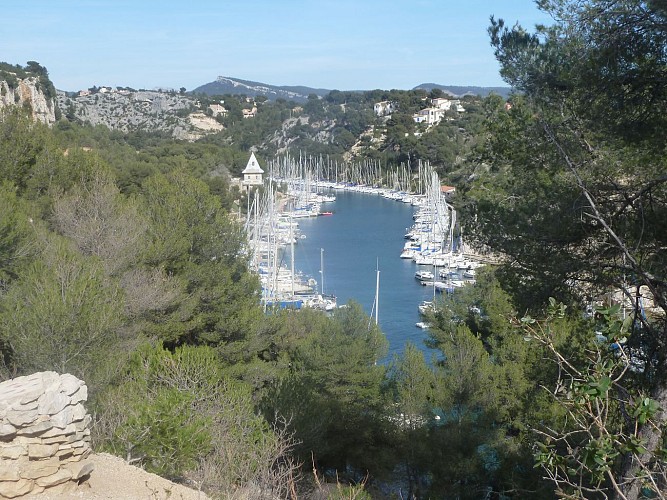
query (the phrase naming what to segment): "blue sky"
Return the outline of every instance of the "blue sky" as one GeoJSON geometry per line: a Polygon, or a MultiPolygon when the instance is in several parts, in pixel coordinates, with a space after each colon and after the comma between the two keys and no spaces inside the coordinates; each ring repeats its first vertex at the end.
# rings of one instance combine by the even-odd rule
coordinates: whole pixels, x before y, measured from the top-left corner
{"type": "Polygon", "coordinates": [[[96,85],[127,86],[138,88],[193,88],[212,81],[220,75],[278,85],[298,85],[339,90],[408,89],[423,83],[488,86],[505,85],[500,77],[486,31],[491,14],[512,24],[518,20],[526,29],[550,20],[536,8],[533,0],[180,0],[24,0],[3,5],[0,33],[0,61],[23,65],[33,59],[47,68],[57,89],[78,90],[96,85]]]}

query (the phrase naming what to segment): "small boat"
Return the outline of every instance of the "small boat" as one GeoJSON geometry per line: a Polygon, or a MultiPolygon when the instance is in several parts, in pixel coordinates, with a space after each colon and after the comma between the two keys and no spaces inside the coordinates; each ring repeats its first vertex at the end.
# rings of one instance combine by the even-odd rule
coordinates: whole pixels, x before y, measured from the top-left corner
{"type": "Polygon", "coordinates": [[[415,272],[415,278],[420,281],[432,281],[434,278],[433,272],[422,270],[415,272]]]}
{"type": "Polygon", "coordinates": [[[329,211],[324,211],[326,212],[320,212],[320,215],[323,216],[328,216],[333,215],[333,212],[329,211]]]}
{"type": "Polygon", "coordinates": [[[408,249],[404,249],[400,255],[400,258],[405,259],[414,259],[414,257],[418,254],[418,250],[407,248],[408,249]]]}
{"type": "Polygon", "coordinates": [[[420,313],[422,314],[426,314],[429,312],[434,311],[435,307],[434,303],[431,301],[423,301],[418,307],[420,313]]]}

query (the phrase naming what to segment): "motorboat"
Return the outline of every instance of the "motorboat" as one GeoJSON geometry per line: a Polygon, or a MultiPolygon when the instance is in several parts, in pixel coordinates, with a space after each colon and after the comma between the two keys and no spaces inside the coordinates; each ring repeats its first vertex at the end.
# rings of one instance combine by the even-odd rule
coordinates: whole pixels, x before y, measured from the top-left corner
{"type": "Polygon", "coordinates": [[[433,272],[425,270],[420,270],[415,273],[415,278],[420,281],[432,281],[434,278],[433,272]]]}

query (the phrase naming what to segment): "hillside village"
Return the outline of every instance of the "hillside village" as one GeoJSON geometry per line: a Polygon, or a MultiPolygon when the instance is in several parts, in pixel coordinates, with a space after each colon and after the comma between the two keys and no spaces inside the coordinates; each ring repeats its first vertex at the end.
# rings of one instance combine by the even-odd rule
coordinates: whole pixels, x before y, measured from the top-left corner
{"type": "MultiPolygon", "coordinates": [[[[429,105],[411,116],[416,123],[424,123],[428,125],[437,125],[445,116],[447,111],[453,110],[457,113],[463,113],[465,110],[459,99],[452,99],[437,97],[439,98],[424,99],[429,105]]],[[[380,117],[385,116],[391,116],[392,112],[398,108],[395,102],[389,101],[382,101],[374,104],[374,111],[376,115],[380,117]]]]}

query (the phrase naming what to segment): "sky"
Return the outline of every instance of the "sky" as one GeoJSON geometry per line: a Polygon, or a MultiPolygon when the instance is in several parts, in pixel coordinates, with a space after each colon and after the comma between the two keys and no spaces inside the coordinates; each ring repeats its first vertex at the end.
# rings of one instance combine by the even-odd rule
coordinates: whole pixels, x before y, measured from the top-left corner
{"type": "Polygon", "coordinates": [[[72,91],[98,86],[125,86],[140,89],[170,88],[190,90],[224,76],[276,85],[297,85],[336,90],[409,89],[423,83],[450,85],[506,86],[500,76],[487,31],[490,15],[532,29],[537,23],[549,23],[549,18],[537,8],[532,0],[133,0],[22,0],[3,5],[0,26],[0,61],[23,65],[32,60],[46,67],[56,89],[72,91]]]}

